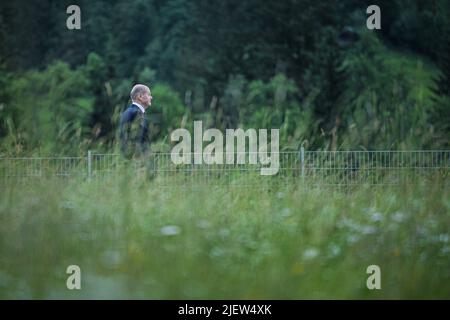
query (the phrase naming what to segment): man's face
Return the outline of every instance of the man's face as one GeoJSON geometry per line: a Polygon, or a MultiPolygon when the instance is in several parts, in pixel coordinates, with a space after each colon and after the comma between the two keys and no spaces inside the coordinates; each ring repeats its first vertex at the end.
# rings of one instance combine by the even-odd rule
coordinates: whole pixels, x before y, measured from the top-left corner
{"type": "Polygon", "coordinates": [[[146,92],[140,95],[139,100],[140,100],[140,104],[145,108],[146,108],[151,105],[152,98],[150,89],[147,88],[146,92]]]}

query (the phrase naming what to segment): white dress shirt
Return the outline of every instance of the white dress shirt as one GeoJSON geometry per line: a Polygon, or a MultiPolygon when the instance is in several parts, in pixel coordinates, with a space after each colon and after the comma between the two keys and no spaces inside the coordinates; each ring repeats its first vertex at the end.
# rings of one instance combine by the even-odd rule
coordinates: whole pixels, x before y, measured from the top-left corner
{"type": "Polygon", "coordinates": [[[137,106],[138,106],[138,108],[143,112],[141,113],[145,113],[145,110],[143,106],[138,103],[134,101],[133,100],[133,104],[137,106]]]}

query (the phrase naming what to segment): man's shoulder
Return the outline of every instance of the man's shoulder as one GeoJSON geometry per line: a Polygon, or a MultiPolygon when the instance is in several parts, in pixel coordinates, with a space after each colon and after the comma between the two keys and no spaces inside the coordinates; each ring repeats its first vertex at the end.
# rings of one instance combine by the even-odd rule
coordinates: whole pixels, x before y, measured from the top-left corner
{"type": "Polygon", "coordinates": [[[125,110],[125,112],[135,112],[139,111],[138,107],[134,104],[130,104],[130,106],[129,104],[125,110]]]}
{"type": "Polygon", "coordinates": [[[129,116],[137,114],[139,110],[138,109],[136,105],[132,104],[130,105],[123,111],[123,115],[127,115],[129,116]]]}

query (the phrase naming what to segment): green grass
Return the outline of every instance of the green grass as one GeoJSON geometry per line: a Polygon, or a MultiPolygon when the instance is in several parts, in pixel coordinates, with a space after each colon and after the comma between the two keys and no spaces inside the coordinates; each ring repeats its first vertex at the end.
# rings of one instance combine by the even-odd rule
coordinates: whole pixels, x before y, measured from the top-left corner
{"type": "Polygon", "coordinates": [[[51,299],[55,298],[219,299],[377,299],[450,298],[450,196],[448,186],[438,182],[412,186],[378,187],[362,186],[352,190],[313,187],[308,188],[290,184],[283,187],[258,186],[182,187],[161,187],[154,184],[122,180],[118,181],[90,182],[80,181],[65,182],[52,180],[23,184],[10,184],[1,187],[0,206],[0,298],[51,299]],[[66,267],[73,264],[80,266],[82,289],[70,291],[66,287],[66,267]],[[381,290],[368,290],[366,268],[373,263],[381,268],[381,290]]]}

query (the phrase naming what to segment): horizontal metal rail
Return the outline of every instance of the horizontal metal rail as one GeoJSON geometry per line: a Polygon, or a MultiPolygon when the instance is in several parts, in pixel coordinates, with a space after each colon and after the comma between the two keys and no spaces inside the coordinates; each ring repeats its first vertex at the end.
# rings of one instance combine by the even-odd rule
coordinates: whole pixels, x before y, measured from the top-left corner
{"type": "MultiPolygon", "coordinates": [[[[220,158],[223,163],[207,165],[202,158],[202,164],[193,164],[194,154],[188,154],[188,158],[192,160],[192,164],[174,164],[170,153],[152,153],[138,159],[127,160],[118,154],[103,154],[90,152],[85,157],[34,157],[0,158],[0,182],[17,181],[54,177],[67,179],[77,177],[93,180],[111,177],[119,177],[125,170],[139,178],[144,176],[161,185],[182,184],[195,182],[213,184],[233,183],[237,181],[250,185],[264,181],[272,180],[278,183],[299,182],[306,184],[346,185],[357,185],[362,184],[379,185],[413,183],[436,176],[448,185],[448,174],[450,167],[450,150],[377,151],[306,151],[302,149],[298,151],[277,152],[279,160],[277,175],[269,176],[261,176],[261,169],[270,165],[261,163],[260,155],[247,152],[243,154],[235,153],[231,157],[233,164],[227,164],[225,151],[220,158]],[[257,160],[255,164],[250,163],[250,156],[257,160]],[[236,163],[239,156],[242,163],[236,163]]],[[[273,162],[276,157],[269,152],[267,155],[273,162]]]]}

